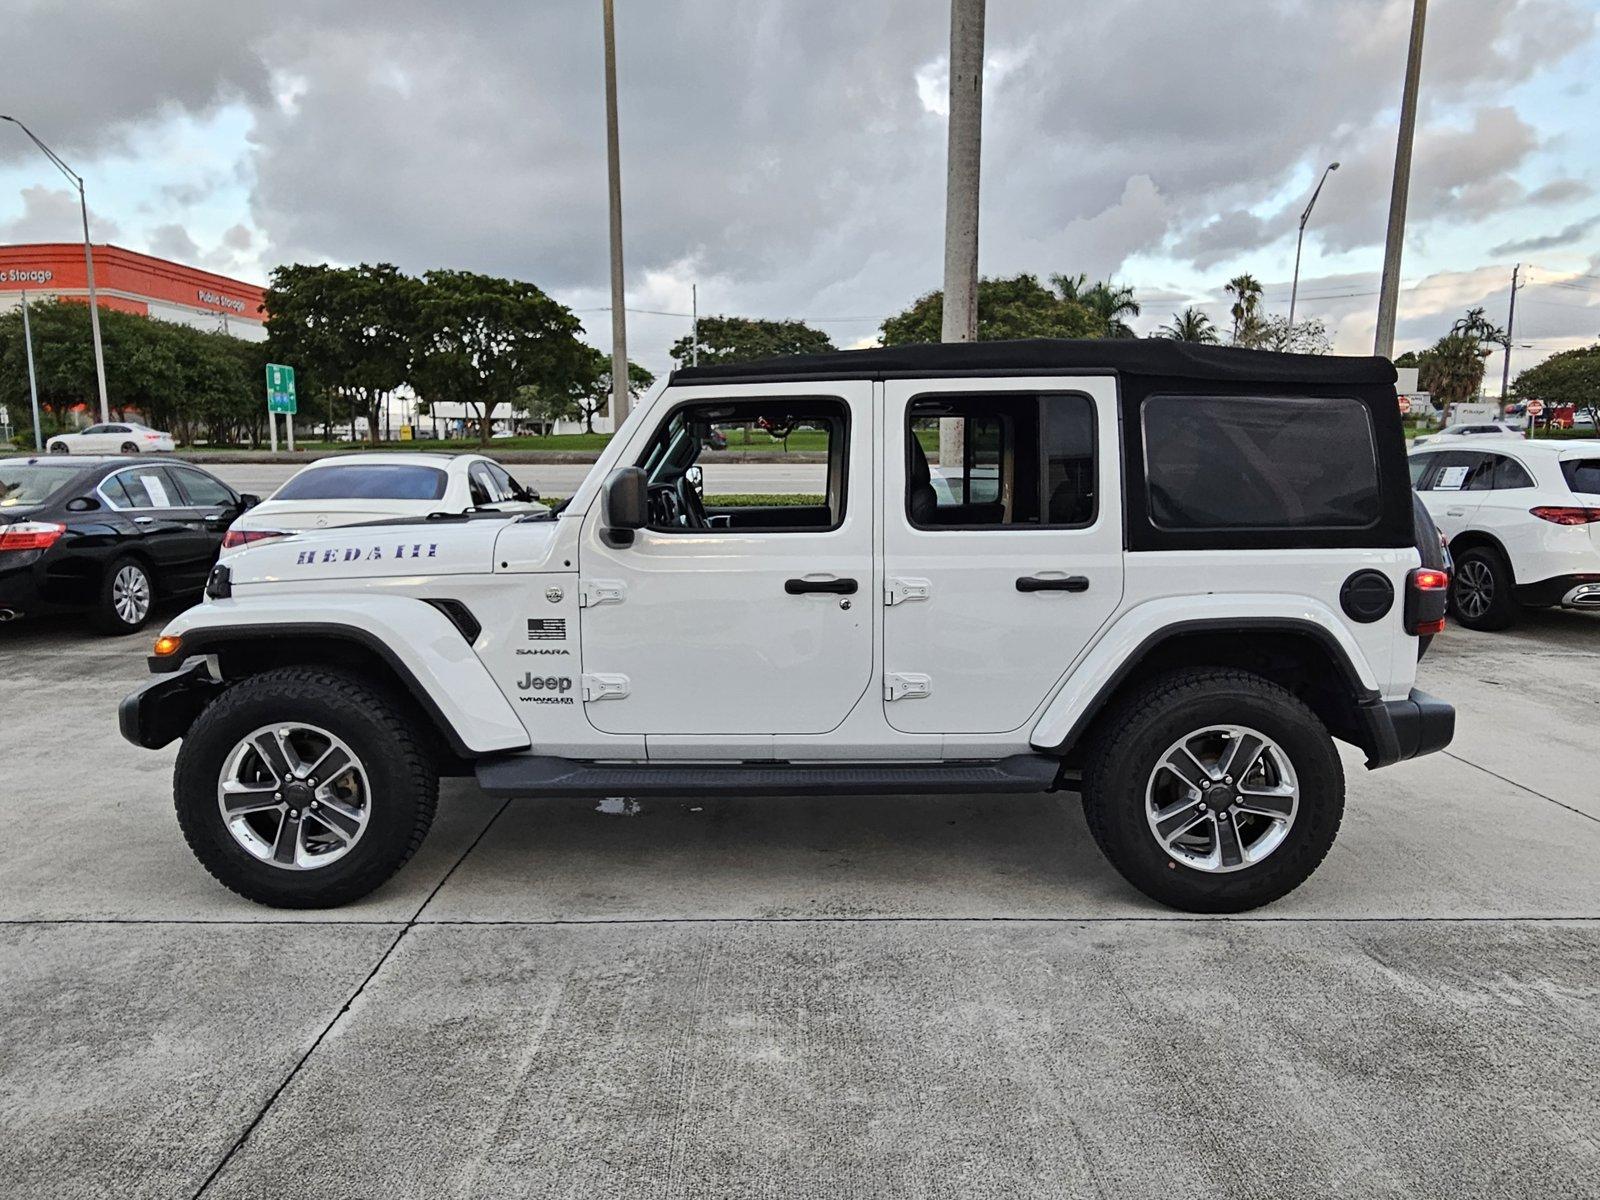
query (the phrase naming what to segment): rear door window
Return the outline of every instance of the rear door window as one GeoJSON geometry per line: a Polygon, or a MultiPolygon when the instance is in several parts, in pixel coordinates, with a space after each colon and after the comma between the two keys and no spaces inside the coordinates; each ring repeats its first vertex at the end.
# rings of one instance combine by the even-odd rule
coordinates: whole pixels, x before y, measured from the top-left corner
{"type": "Polygon", "coordinates": [[[447,478],[443,470],[426,465],[389,463],[385,464],[352,464],[308,469],[291,479],[273,496],[273,500],[336,500],[359,499],[401,500],[438,500],[445,494],[447,478]]]}
{"type": "Polygon", "coordinates": [[[138,467],[118,472],[106,480],[100,489],[113,508],[142,510],[184,507],[186,502],[176,483],[164,467],[138,467]]]}
{"type": "Polygon", "coordinates": [[[1176,395],[1154,395],[1142,407],[1149,512],[1153,525],[1168,530],[1364,529],[1378,524],[1382,508],[1375,440],[1366,407],[1352,398],[1176,395]]]}
{"type": "Polygon", "coordinates": [[[1561,470],[1570,489],[1576,493],[1593,494],[1600,495],[1600,457],[1587,459],[1568,459],[1561,462],[1561,470]]]}
{"type": "Polygon", "coordinates": [[[188,504],[197,507],[227,507],[236,503],[236,498],[230,489],[218,480],[198,470],[182,468],[168,468],[171,474],[176,477],[188,504]]]}

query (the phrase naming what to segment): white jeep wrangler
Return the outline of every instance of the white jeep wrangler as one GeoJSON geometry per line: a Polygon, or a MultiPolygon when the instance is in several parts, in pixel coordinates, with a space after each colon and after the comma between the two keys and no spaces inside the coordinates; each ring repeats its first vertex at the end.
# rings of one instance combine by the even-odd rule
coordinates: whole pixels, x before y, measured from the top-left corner
{"type": "Polygon", "coordinates": [[[494,796],[668,796],[1081,791],[1091,833],[1117,869],[1149,897],[1189,911],[1241,911],[1277,899],[1306,879],[1329,851],[1342,816],[1344,783],[1335,737],[1361,748],[1371,768],[1442,748],[1453,734],[1454,709],[1411,688],[1422,643],[1442,625],[1446,581],[1436,533],[1414,506],[1389,362],[1289,356],[1151,340],[916,346],[684,370],[626,422],[572,498],[553,515],[459,514],[347,527],[254,544],[217,565],[202,603],[168,625],[149,664],[160,677],[122,703],[123,735],[152,749],[183,737],[174,777],[178,820],[197,857],[227,887],[264,904],[307,908],[351,901],[386,881],[420,845],[433,817],[440,774],[471,774],[494,796]],[[719,507],[702,497],[696,461],[711,427],[753,422],[779,433],[803,426],[827,444],[826,491],[803,506],[719,507]],[[944,421],[961,459],[929,466],[944,421]]]}

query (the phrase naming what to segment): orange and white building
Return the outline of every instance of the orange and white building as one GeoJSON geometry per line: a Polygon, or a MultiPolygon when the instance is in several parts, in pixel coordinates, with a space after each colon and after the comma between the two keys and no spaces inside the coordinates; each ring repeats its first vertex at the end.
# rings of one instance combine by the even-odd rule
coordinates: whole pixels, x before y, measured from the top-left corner
{"type": "MultiPolygon", "coordinates": [[[[219,330],[248,341],[266,340],[265,290],[257,285],[111,245],[93,245],[97,297],[101,308],[130,312],[206,330],[219,330]]],[[[82,242],[0,246],[0,313],[20,307],[24,291],[30,303],[61,298],[87,301],[89,290],[82,242]]]]}

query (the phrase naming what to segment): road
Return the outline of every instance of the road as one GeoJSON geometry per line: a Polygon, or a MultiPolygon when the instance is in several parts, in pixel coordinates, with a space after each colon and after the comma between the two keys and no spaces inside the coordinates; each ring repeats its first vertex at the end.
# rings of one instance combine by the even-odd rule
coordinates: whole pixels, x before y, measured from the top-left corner
{"type": "Polygon", "coordinates": [[[1347,753],[1350,801],[1338,844],[1313,880],[1277,905],[1246,917],[1196,918],[1160,910],[1129,889],[1096,853],[1071,796],[658,801],[629,806],[487,800],[463,780],[448,780],[435,828],[413,863],[368,900],[335,912],[266,911],[222,891],[192,859],[172,819],[172,751],[136,752],[114,736],[116,701],[143,679],[147,636],[98,640],[61,621],[0,627],[0,1177],[0,1196],[21,1197],[487,1196],[1372,1197],[1600,1196],[1595,1030],[1600,1029],[1600,794],[1593,745],[1600,718],[1600,619],[1548,612],[1501,636],[1450,630],[1424,661],[1420,685],[1458,704],[1461,726],[1450,752],[1369,774],[1347,753]]]}
{"type": "MultiPolygon", "coordinates": [[[[826,465],[821,463],[773,464],[722,464],[704,460],[706,490],[713,495],[745,492],[768,493],[820,493],[825,489],[826,465]]],[[[207,464],[206,468],[238,490],[266,497],[292,475],[298,467],[272,464],[241,463],[237,464],[207,464]]],[[[536,464],[511,464],[507,468],[516,478],[535,487],[543,496],[570,496],[590,469],[590,465],[536,464]]]]}

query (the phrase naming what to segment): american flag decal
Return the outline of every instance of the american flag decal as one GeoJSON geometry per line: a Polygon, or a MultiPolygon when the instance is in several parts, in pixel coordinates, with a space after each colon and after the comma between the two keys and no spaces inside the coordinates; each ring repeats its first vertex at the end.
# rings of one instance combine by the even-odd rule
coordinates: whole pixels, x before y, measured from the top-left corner
{"type": "Polygon", "coordinates": [[[527,637],[529,641],[548,640],[566,640],[566,622],[563,617],[553,619],[527,619],[527,637]]]}

